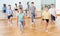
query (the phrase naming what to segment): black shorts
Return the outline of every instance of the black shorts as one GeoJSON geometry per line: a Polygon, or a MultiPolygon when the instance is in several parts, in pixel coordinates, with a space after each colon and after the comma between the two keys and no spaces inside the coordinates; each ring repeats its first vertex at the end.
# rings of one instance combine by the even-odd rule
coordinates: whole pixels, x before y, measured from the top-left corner
{"type": "Polygon", "coordinates": [[[49,23],[49,19],[43,19],[42,18],[43,21],[46,20],[47,23],[49,23]]]}
{"type": "Polygon", "coordinates": [[[15,9],[15,11],[18,11],[18,9],[15,9]]]}
{"type": "Polygon", "coordinates": [[[13,15],[9,15],[8,18],[9,20],[12,16],[13,18],[13,15]]]}
{"type": "Polygon", "coordinates": [[[3,10],[3,13],[6,13],[6,10],[3,10]]]}
{"type": "Polygon", "coordinates": [[[51,20],[54,20],[55,22],[55,16],[51,15],[51,20]]]}

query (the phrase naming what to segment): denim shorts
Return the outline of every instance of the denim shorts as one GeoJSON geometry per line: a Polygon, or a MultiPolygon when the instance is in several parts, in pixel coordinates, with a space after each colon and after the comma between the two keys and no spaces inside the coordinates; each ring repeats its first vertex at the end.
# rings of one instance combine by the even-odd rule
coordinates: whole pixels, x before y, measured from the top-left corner
{"type": "Polygon", "coordinates": [[[12,16],[13,18],[13,15],[9,15],[8,18],[9,20],[12,16]]]}
{"type": "Polygon", "coordinates": [[[6,10],[3,10],[3,13],[6,13],[6,10]]]}

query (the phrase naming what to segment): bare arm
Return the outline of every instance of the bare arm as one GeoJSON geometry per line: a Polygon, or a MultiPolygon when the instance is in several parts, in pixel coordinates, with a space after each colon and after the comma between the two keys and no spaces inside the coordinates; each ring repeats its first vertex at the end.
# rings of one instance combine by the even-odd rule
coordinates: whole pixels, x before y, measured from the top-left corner
{"type": "Polygon", "coordinates": [[[18,17],[16,17],[17,25],[18,27],[18,17]]]}
{"type": "Polygon", "coordinates": [[[56,8],[55,11],[55,17],[57,18],[56,12],[56,8]]]}
{"type": "Polygon", "coordinates": [[[25,27],[25,22],[26,16],[24,16],[24,25],[25,27]]]}
{"type": "Polygon", "coordinates": [[[51,15],[50,13],[49,19],[49,23],[51,23],[51,15]]]}

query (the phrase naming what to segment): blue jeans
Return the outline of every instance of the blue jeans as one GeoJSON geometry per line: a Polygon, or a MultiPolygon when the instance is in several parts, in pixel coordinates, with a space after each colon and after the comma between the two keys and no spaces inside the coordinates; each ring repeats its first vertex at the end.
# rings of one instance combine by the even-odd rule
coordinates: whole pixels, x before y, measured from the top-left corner
{"type": "Polygon", "coordinates": [[[33,23],[35,18],[35,13],[31,13],[31,19],[33,23]]]}
{"type": "Polygon", "coordinates": [[[23,21],[20,21],[19,24],[20,30],[22,31],[24,26],[23,25],[23,21]]]}

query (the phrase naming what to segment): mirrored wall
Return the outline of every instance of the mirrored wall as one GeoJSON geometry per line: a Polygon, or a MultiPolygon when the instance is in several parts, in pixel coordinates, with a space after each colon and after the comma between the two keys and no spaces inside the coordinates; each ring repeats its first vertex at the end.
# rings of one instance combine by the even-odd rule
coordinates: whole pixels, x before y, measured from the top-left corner
{"type": "Polygon", "coordinates": [[[56,0],[41,0],[41,9],[45,9],[44,8],[46,4],[50,9],[50,4],[52,4],[56,5],[56,0]]]}

